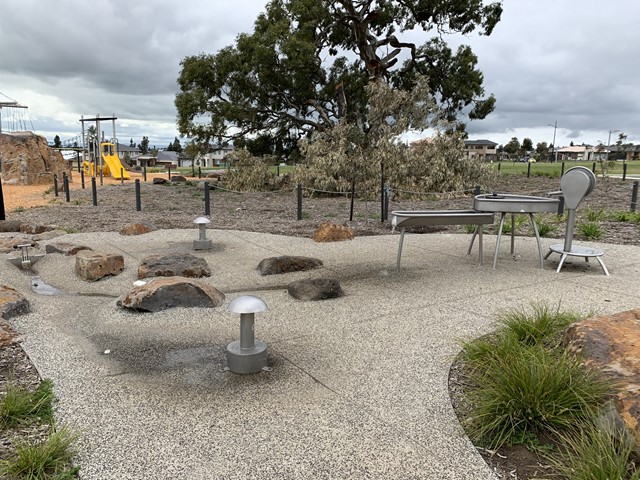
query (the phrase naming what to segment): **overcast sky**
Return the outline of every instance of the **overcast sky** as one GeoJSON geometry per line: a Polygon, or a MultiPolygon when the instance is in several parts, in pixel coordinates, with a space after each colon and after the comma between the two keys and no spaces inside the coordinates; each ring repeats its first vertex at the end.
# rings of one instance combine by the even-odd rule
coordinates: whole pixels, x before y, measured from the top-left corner
{"type": "MultiPolygon", "coordinates": [[[[177,134],[174,101],[180,62],[184,57],[202,52],[212,53],[232,43],[239,32],[249,32],[258,13],[264,10],[266,0],[143,0],[136,2],[125,0],[2,0],[0,11],[0,92],[26,105],[35,130],[51,141],[57,133],[63,140],[80,134],[80,116],[117,116],[116,133],[121,143],[139,142],[144,134],[149,136],[151,145],[164,148],[177,134]]],[[[640,144],[640,31],[636,24],[640,16],[639,0],[616,0],[609,3],[596,0],[505,0],[503,17],[491,36],[456,39],[472,46],[485,77],[485,90],[497,97],[496,109],[487,119],[468,123],[469,139],[489,139],[504,145],[513,136],[552,143],[556,121],[556,145],[607,143],[610,131],[622,130],[632,142],[640,144]]],[[[3,130],[7,130],[8,110],[2,109],[3,130]]],[[[611,133],[611,144],[617,139],[618,132],[611,133]]],[[[107,126],[105,134],[111,137],[111,126],[107,126]]]]}

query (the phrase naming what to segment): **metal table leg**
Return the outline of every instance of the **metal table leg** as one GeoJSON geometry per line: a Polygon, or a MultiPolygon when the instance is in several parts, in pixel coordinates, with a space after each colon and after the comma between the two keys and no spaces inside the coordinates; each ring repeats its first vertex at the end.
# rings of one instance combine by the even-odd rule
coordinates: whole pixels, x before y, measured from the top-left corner
{"type": "Polygon", "coordinates": [[[513,257],[514,254],[515,248],[515,228],[516,224],[515,219],[515,214],[511,213],[511,223],[512,221],[511,230],[511,240],[510,253],[513,257]]]}
{"type": "Polygon", "coordinates": [[[506,212],[502,212],[499,226],[494,257],[493,266],[494,270],[496,268],[497,260],[500,244],[502,232],[504,221],[506,214],[506,212]]]}
{"type": "Polygon", "coordinates": [[[401,271],[400,270],[401,255],[402,253],[403,244],[405,232],[405,228],[402,228],[400,238],[398,251],[397,256],[397,272],[401,271]]]}

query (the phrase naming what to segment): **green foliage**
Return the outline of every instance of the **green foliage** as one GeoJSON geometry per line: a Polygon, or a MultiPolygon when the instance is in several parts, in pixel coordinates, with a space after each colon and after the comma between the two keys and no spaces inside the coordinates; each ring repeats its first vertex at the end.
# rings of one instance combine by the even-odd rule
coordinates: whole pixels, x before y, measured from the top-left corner
{"type": "Polygon", "coordinates": [[[597,240],[601,238],[604,233],[601,227],[598,223],[594,222],[581,222],[577,224],[577,230],[581,236],[588,240],[597,240]]]}
{"type": "Polygon", "coordinates": [[[145,155],[150,152],[149,151],[149,140],[147,136],[143,136],[142,140],[138,145],[138,149],[140,150],[141,154],[145,155]]]}
{"type": "Polygon", "coordinates": [[[621,222],[629,222],[640,223],[640,212],[617,211],[610,213],[610,218],[616,221],[621,222]]]}
{"type": "Polygon", "coordinates": [[[70,467],[72,460],[76,453],[72,446],[76,438],[67,428],[63,428],[50,435],[48,439],[39,444],[22,444],[17,447],[15,457],[0,462],[0,474],[13,478],[19,479],[38,480],[55,479],[59,480],[75,478],[79,469],[70,467]]]}
{"type": "Polygon", "coordinates": [[[178,112],[178,127],[181,134],[206,142],[213,138],[239,138],[260,133],[269,135],[275,144],[295,145],[299,137],[330,128],[343,120],[358,126],[367,135],[369,128],[369,104],[365,89],[368,83],[384,79],[398,89],[409,91],[414,87],[419,76],[428,75],[430,89],[437,96],[447,118],[452,120],[463,110],[472,118],[483,118],[494,109],[495,98],[485,97],[482,73],[476,68],[477,59],[469,47],[462,45],[454,53],[441,38],[447,33],[468,35],[475,31],[489,35],[500,19],[503,6],[498,2],[485,4],[480,0],[453,0],[446,2],[425,2],[420,0],[363,2],[348,0],[337,2],[319,2],[315,0],[271,0],[256,20],[252,33],[239,35],[233,45],[224,48],[213,55],[204,53],[184,58],[178,81],[180,89],[175,101],[178,112]],[[403,32],[417,30],[435,34],[422,45],[412,44],[403,32]]]}
{"type": "Polygon", "coordinates": [[[578,318],[575,314],[552,312],[545,306],[535,306],[533,315],[515,310],[505,313],[500,319],[501,327],[494,335],[463,344],[462,358],[469,368],[469,379],[473,387],[468,394],[468,403],[473,406],[466,420],[471,436],[478,442],[490,448],[496,448],[506,443],[513,444],[534,434],[570,431],[577,422],[586,421],[601,407],[610,394],[611,384],[584,366],[574,357],[564,353],[558,346],[561,333],[567,324],[578,318]]]}
{"type": "Polygon", "coordinates": [[[10,428],[23,423],[31,423],[39,419],[42,422],[51,424],[53,421],[53,414],[52,405],[54,398],[51,381],[45,379],[39,385],[33,393],[25,389],[12,384],[7,385],[5,394],[0,401],[0,429],[10,428]]]}
{"type": "Polygon", "coordinates": [[[587,220],[590,222],[596,222],[601,220],[605,218],[605,214],[604,210],[600,209],[601,210],[588,210],[586,213],[587,220]]]}
{"type": "Polygon", "coordinates": [[[269,159],[262,158],[251,156],[249,152],[245,150],[235,150],[230,156],[232,168],[230,168],[225,178],[225,185],[227,189],[245,192],[250,191],[260,191],[273,190],[278,188],[282,177],[277,177],[269,168],[269,159]]]}
{"type": "Polygon", "coordinates": [[[422,130],[428,127],[436,128],[447,126],[441,122],[440,114],[430,93],[427,78],[419,78],[414,89],[408,92],[394,89],[382,81],[369,84],[366,89],[370,102],[370,130],[366,134],[354,123],[342,122],[327,130],[313,134],[310,139],[300,141],[301,152],[304,158],[294,173],[294,182],[320,190],[339,192],[350,192],[352,180],[356,181],[356,189],[360,195],[369,194],[379,191],[381,170],[383,165],[387,183],[398,189],[412,192],[429,191],[449,191],[462,190],[476,183],[487,174],[486,166],[464,154],[464,146],[460,134],[452,131],[436,134],[430,141],[409,147],[396,141],[397,137],[407,129],[422,130]]]}
{"type": "Polygon", "coordinates": [[[610,423],[598,424],[588,422],[583,424],[573,433],[561,435],[561,439],[566,448],[556,454],[547,456],[556,472],[564,478],[571,480],[640,480],[640,470],[636,469],[632,459],[633,440],[628,438],[628,434],[610,423]]]}
{"type": "Polygon", "coordinates": [[[536,215],[535,220],[538,231],[540,237],[547,237],[551,235],[556,232],[557,228],[553,223],[549,223],[545,221],[540,215],[536,215]]]}

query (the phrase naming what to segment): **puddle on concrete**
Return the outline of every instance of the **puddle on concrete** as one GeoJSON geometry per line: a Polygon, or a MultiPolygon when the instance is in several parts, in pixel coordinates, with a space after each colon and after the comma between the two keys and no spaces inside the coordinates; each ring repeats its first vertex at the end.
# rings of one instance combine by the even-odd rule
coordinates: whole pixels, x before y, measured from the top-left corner
{"type": "Polygon", "coordinates": [[[43,295],[48,295],[52,296],[57,295],[62,295],[65,293],[60,290],[46,283],[42,280],[40,276],[31,276],[31,287],[33,292],[43,295]]]}

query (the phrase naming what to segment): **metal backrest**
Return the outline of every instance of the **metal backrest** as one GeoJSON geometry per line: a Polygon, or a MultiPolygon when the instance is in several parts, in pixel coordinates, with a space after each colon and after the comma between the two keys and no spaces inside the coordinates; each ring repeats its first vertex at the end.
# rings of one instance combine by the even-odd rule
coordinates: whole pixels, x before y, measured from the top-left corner
{"type": "Polygon", "coordinates": [[[575,210],[584,198],[594,189],[596,180],[595,174],[587,168],[582,166],[576,166],[566,171],[561,179],[561,188],[565,201],[566,208],[575,210]]]}

